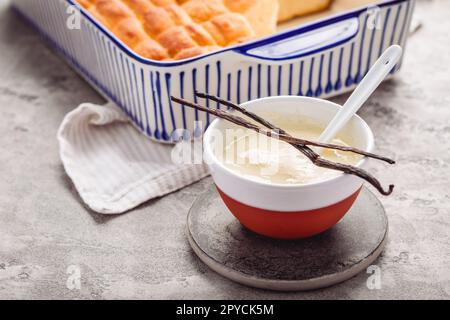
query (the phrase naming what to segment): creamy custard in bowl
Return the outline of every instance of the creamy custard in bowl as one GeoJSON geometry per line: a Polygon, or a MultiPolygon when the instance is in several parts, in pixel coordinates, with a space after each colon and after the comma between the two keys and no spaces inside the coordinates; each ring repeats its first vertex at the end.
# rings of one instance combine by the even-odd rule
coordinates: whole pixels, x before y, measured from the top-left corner
{"type": "MultiPolygon", "coordinates": [[[[342,172],[316,166],[304,155],[297,149],[285,142],[267,137],[252,130],[241,128],[227,129],[224,150],[224,165],[239,175],[255,180],[269,183],[289,185],[298,184],[310,184],[330,179],[342,174],[342,172]]],[[[306,117],[289,119],[274,113],[259,113],[259,115],[273,123],[295,137],[318,142],[318,138],[324,129],[324,125],[306,117]]],[[[362,157],[353,153],[328,149],[321,149],[321,155],[326,159],[339,163],[355,165],[362,157]]],[[[329,143],[341,145],[352,145],[350,134],[342,132],[329,143]]]]}

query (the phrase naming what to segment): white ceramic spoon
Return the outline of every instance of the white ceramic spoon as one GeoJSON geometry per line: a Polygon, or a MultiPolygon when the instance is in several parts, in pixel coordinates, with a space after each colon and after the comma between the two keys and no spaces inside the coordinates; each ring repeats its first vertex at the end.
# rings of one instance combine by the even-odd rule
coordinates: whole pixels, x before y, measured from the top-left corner
{"type": "MultiPolygon", "coordinates": [[[[375,63],[354,91],[340,110],[330,122],[319,138],[319,142],[326,143],[330,142],[360,108],[388,74],[399,60],[402,54],[402,48],[397,45],[393,45],[386,50],[375,63]]],[[[320,148],[316,151],[320,152],[320,148]]]]}

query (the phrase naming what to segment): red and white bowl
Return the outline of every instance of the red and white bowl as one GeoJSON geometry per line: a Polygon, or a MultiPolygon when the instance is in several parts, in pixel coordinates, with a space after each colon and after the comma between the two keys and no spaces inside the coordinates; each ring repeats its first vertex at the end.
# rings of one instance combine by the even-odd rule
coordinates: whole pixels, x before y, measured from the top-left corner
{"type": "MultiPolygon", "coordinates": [[[[221,143],[218,143],[217,133],[235,125],[220,119],[215,119],[205,133],[204,138],[204,154],[205,160],[209,167],[214,181],[225,204],[236,218],[247,228],[261,235],[281,239],[295,239],[309,237],[320,233],[332,227],[345,215],[356,199],[364,182],[356,176],[343,173],[334,178],[316,183],[287,185],[261,182],[242,176],[226,167],[220,159],[219,150],[221,143]]],[[[331,120],[341,106],[331,102],[315,98],[295,96],[280,96],[258,99],[242,104],[244,108],[254,112],[263,111],[276,111],[292,118],[305,116],[325,125],[331,120]]],[[[373,132],[363,119],[356,115],[349,121],[345,129],[352,137],[353,146],[371,152],[374,146],[373,132]]],[[[356,165],[361,168],[368,159],[362,158],[356,165]]]]}

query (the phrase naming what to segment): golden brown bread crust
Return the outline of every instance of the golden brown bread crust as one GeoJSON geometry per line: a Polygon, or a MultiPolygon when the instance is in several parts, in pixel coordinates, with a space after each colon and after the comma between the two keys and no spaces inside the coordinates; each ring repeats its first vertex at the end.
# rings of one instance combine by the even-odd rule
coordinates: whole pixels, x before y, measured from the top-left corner
{"type": "Polygon", "coordinates": [[[227,12],[227,8],[224,6],[223,1],[219,0],[199,0],[197,1],[184,1],[182,7],[190,16],[196,23],[201,23],[209,20],[216,16],[227,12]]]}
{"type": "Polygon", "coordinates": [[[235,13],[225,13],[218,16],[214,17],[210,20],[203,23],[203,27],[211,34],[214,39],[220,46],[224,47],[228,45],[236,43],[241,41],[251,39],[255,35],[249,24],[242,15],[235,13]]]}
{"type": "Polygon", "coordinates": [[[278,16],[278,22],[282,22],[291,19],[295,17],[302,16],[321,11],[326,9],[331,6],[332,0],[279,0],[280,4],[280,10],[278,16]]]}
{"type": "MultiPolygon", "coordinates": [[[[261,37],[272,34],[276,32],[278,12],[279,10],[279,0],[223,0],[227,8],[234,12],[242,14],[248,21],[253,28],[256,37],[261,37]]],[[[311,1],[309,0],[296,0],[299,1],[311,1]]]]}
{"type": "MultiPolygon", "coordinates": [[[[161,60],[183,59],[210,52],[214,50],[250,39],[257,35],[244,15],[229,9],[222,0],[76,0],[88,11],[129,47],[140,55],[150,59],[161,60]]],[[[239,0],[244,4],[248,5],[256,0],[239,0]]]]}
{"type": "Polygon", "coordinates": [[[91,6],[91,4],[89,0],[78,0],[78,3],[83,7],[87,9],[91,6]]]}
{"type": "Polygon", "coordinates": [[[249,40],[253,38],[268,35],[276,32],[277,18],[284,19],[289,15],[296,15],[306,10],[317,9],[321,5],[332,0],[182,0],[77,0],[79,4],[92,14],[95,18],[133,50],[143,57],[156,60],[175,60],[188,58],[249,40]],[[279,3],[283,4],[279,15],[279,3]]]}

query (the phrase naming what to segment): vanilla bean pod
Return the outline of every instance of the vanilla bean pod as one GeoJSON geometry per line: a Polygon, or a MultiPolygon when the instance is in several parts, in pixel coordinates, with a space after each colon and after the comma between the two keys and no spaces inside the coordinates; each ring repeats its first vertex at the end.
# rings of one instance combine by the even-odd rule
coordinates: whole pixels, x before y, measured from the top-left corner
{"type": "Polygon", "coordinates": [[[273,138],[277,138],[290,144],[311,160],[312,163],[320,167],[341,171],[345,173],[355,175],[365,180],[374,186],[381,194],[386,195],[391,194],[395,186],[390,184],[388,190],[384,190],[379,181],[369,173],[362,169],[351,165],[333,162],[323,158],[313,150],[306,145],[301,143],[303,140],[291,136],[284,130],[275,126],[266,120],[240,107],[240,109],[245,110],[245,114],[252,114],[252,116],[247,115],[272,131],[266,130],[248,121],[243,118],[229,113],[219,109],[213,109],[207,108],[195,103],[190,102],[184,99],[178,98],[171,96],[171,100],[182,105],[209,113],[230,122],[273,138]]]}
{"type": "Polygon", "coordinates": [[[208,99],[217,102],[226,106],[230,108],[238,111],[259,123],[268,128],[272,130],[277,130],[282,135],[286,135],[286,137],[291,137],[295,139],[289,140],[290,141],[284,140],[289,143],[296,143],[300,144],[304,146],[312,146],[326,148],[355,153],[386,162],[393,165],[395,161],[389,158],[372,153],[349,146],[344,146],[333,144],[317,142],[303,139],[299,138],[295,138],[289,135],[285,131],[278,128],[266,120],[259,116],[234,103],[224,100],[215,96],[202,93],[196,92],[196,95],[201,98],[208,99]]]}

